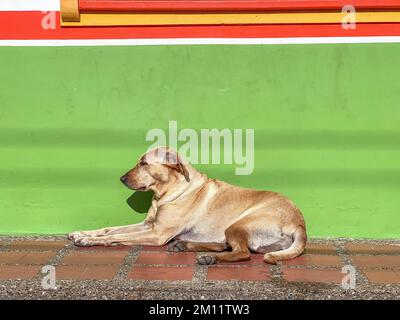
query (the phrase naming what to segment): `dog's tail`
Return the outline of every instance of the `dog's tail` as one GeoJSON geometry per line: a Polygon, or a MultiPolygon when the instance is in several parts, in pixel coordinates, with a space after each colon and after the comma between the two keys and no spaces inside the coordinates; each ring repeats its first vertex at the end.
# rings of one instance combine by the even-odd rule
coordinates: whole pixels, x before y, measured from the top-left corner
{"type": "Polygon", "coordinates": [[[289,248],[279,251],[272,252],[264,254],[264,260],[266,263],[275,264],[277,263],[277,261],[289,259],[294,258],[300,255],[304,250],[306,245],[307,239],[306,231],[304,226],[298,226],[295,231],[293,235],[294,240],[292,244],[289,248]]]}

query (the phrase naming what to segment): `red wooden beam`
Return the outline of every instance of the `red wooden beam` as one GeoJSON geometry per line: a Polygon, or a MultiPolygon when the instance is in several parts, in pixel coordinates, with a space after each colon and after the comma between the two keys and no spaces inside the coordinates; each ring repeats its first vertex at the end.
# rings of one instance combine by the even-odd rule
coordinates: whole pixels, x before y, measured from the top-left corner
{"type": "Polygon", "coordinates": [[[201,26],[140,26],[118,27],[87,27],[65,28],[60,27],[60,16],[56,15],[57,22],[55,29],[42,29],[42,22],[44,14],[39,11],[31,12],[14,12],[0,11],[0,40],[15,40],[48,39],[60,40],[67,39],[149,39],[182,38],[275,38],[298,37],[342,37],[365,36],[400,36],[400,23],[384,23],[358,24],[356,29],[343,29],[340,24],[278,25],[247,25],[201,26]]]}
{"type": "Polygon", "coordinates": [[[167,11],[171,12],[176,11],[198,11],[202,10],[211,11],[269,11],[282,10],[286,11],[309,10],[340,10],[345,5],[352,4],[357,10],[376,9],[383,9],[387,10],[396,9],[400,9],[400,0],[354,0],[350,1],[346,0],[272,0],[163,0],[79,0],[79,8],[83,11],[167,11]]]}

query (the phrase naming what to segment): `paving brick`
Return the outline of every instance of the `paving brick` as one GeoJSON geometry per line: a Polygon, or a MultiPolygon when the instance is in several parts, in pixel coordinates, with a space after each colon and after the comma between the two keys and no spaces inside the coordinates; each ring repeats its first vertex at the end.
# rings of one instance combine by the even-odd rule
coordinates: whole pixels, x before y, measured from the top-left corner
{"type": "Polygon", "coordinates": [[[19,279],[30,279],[34,277],[38,274],[40,270],[40,266],[0,266],[0,279],[8,279],[12,280],[19,279]]]}
{"type": "Polygon", "coordinates": [[[160,252],[141,252],[140,253],[136,262],[138,264],[194,264],[196,256],[194,252],[171,253],[169,252],[160,252]]]}
{"type": "Polygon", "coordinates": [[[345,275],[341,273],[341,270],[333,270],[309,269],[287,268],[283,268],[283,275],[285,280],[293,282],[309,282],[332,283],[340,283],[345,275]]]}
{"type": "Polygon", "coordinates": [[[111,264],[121,264],[126,256],[128,251],[111,251],[105,252],[85,251],[79,252],[81,251],[73,251],[62,259],[61,264],[79,265],[83,265],[87,264],[89,265],[98,264],[102,265],[111,264]]]}
{"type": "Polygon", "coordinates": [[[56,279],[85,280],[102,280],[113,279],[113,278],[119,270],[119,265],[103,266],[78,266],[66,265],[68,266],[62,265],[64,266],[56,266],[56,279]]]}
{"type": "Polygon", "coordinates": [[[101,251],[107,251],[105,252],[114,251],[130,251],[132,247],[133,246],[118,245],[116,246],[74,246],[73,249],[84,252],[101,251]]]}
{"type": "Polygon", "coordinates": [[[395,270],[389,270],[364,270],[363,272],[366,276],[371,284],[387,284],[391,283],[396,284],[400,284],[400,272],[395,270]]]}
{"type": "Polygon", "coordinates": [[[47,251],[49,252],[29,252],[21,259],[20,263],[23,264],[44,264],[49,263],[50,260],[55,256],[55,252],[47,251]]]}
{"type": "Polygon", "coordinates": [[[128,279],[143,280],[192,280],[194,271],[193,267],[142,267],[134,266],[128,274],[128,279]]]}
{"type": "Polygon", "coordinates": [[[308,243],[306,246],[305,252],[303,253],[308,254],[313,254],[324,255],[322,254],[329,255],[335,255],[337,254],[335,246],[331,244],[322,244],[312,243],[308,243]]]}
{"type": "Polygon", "coordinates": [[[345,245],[346,250],[351,254],[371,254],[369,255],[378,254],[400,254],[400,246],[392,245],[386,245],[364,244],[355,244],[349,243],[345,245]]]}
{"type": "Polygon", "coordinates": [[[360,267],[379,267],[383,268],[392,267],[400,267],[400,256],[382,255],[380,256],[353,256],[351,257],[355,265],[359,266],[360,267]]]}
{"type": "Polygon", "coordinates": [[[167,246],[163,245],[165,246],[143,246],[142,251],[166,251],[167,246]]]}
{"type": "Polygon", "coordinates": [[[50,240],[45,240],[29,241],[22,240],[18,241],[15,241],[11,243],[8,247],[8,248],[16,250],[57,250],[61,249],[66,246],[69,242],[67,241],[62,240],[58,241],[50,240]]]}
{"type": "Polygon", "coordinates": [[[46,264],[57,254],[53,251],[37,252],[27,252],[11,251],[9,252],[0,252],[0,264],[46,264]]]}
{"type": "Polygon", "coordinates": [[[267,266],[262,267],[250,266],[212,266],[208,267],[207,280],[231,280],[254,281],[267,281],[271,280],[269,269],[267,266]]]}
{"type": "Polygon", "coordinates": [[[302,266],[309,265],[316,266],[337,267],[341,266],[342,264],[341,260],[339,256],[325,255],[319,255],[305,254],[296,258],[283,261],[283,265],[297,265],[302,266]]]}
{"type": "Polygon", "coordinates": [[[18,264],[19,262],[27,253],[17,252],[0,252],[0,264],[18,264]]]}

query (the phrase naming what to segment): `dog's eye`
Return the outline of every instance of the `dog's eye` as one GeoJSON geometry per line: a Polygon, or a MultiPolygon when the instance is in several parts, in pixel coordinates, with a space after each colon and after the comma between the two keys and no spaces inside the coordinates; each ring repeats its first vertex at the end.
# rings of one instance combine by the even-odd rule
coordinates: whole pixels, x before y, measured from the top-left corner
{"type": "Polygon", "coordinates": [[[143,160],[140,164],[143,166],[146,166],[148,163],[144,161],[143,160]]]}

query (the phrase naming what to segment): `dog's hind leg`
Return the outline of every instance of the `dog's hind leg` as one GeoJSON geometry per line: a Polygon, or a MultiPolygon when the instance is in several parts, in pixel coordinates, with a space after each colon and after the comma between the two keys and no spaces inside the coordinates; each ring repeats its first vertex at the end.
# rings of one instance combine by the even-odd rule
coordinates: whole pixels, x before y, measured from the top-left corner
{"type": "Polygon", "coordinates": [[[266,253],[264,256],[264,260],[266,263],[275,264],[279,261],[294,258],[300,255],[304,250],[306,245],[307,239],[306,231],[304,226],[297,226],[294,232],[293,237],[294,241],[289,248],[283,250],[266,253]]]}
{"type": "Polygon", "coordinates": [[[228,243],[208,242],[193,242],[182,240],[175,240],[175,241],[169,244],[167,248],[168,251],[173,252],[191,251],[194,252],[208,252],[206,251],[220,252],[228,249],[230,247],[226,244],[228,243]]]}
{"type": "Polygon", "coordinates": [[[230,262],[250,260],[251,253],[250,252],[248,246],[249,237],[246,231],[237,221],[225,231],[226,240],[229,244],[233,251],[229,252],[210,255],[204,255],[200,256],[197,260],[198,264],[205,265],[214,264],[218,262],[230,262]]]}

